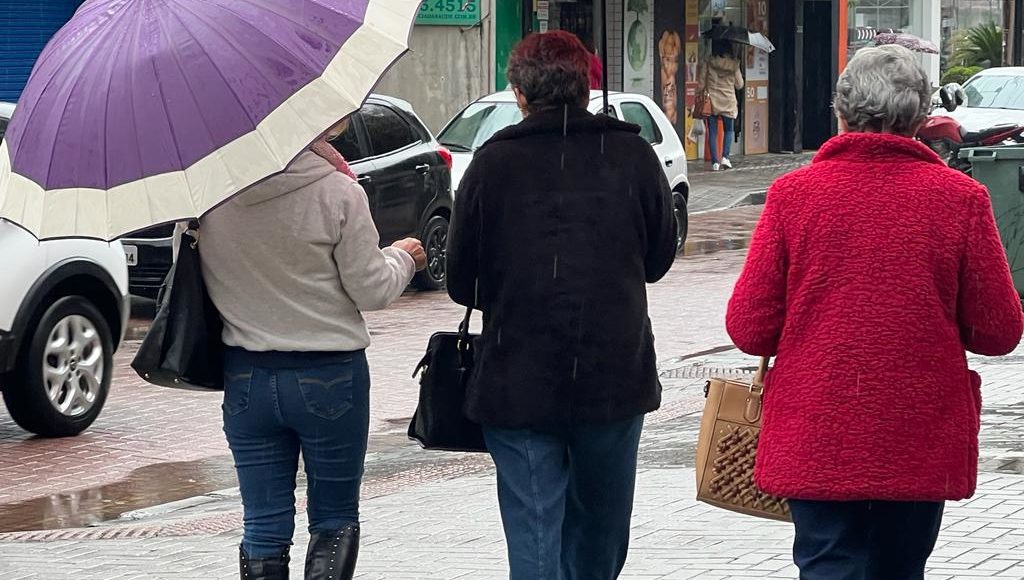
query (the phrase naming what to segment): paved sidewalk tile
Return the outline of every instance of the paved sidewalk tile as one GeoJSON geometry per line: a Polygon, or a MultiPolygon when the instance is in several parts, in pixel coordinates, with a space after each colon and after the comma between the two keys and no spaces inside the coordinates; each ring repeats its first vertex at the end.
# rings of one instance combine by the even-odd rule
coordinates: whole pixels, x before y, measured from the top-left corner
{"type": "MultiPolygon", "coordinates": [[[[733,514],[695,502],[694,471],[689,468],[645,469],[639,472],[632,545],[623,580],[704,578],[794,578],[796,573],[789,558],[792,536],[790,525],[733,514]]],[[[503,544],[492,475],[481,475],[425,485],[364,503],[364,543],[358,578],[370,580],[423,580],[465,578],[497,580],[507,577],[503,544]]],[[[80,543],[0,544],[0,580],[40,579],[108,580],[112,578],[138,579],[225,580],[235,577],[233,557],[238,534],[230,533],[212,537],[93,541],[86,548],[80,543]]],[[[1024,578],[1024,533],[1020,520],[1008,521],[1000,510],[971,516],[968,523],[961,514],[968,504],[950,505],[928,578],[1024,578]],[[977,531],[991,528],[1001,532],[978,535],[977,531]]],[[[1024,497],[1024,476],[987,474],[981,477],[978,499],[1005,496],[1024,497]]],[[[300,531],[295,552],[302,553],[306,536],[300,531]]]]}

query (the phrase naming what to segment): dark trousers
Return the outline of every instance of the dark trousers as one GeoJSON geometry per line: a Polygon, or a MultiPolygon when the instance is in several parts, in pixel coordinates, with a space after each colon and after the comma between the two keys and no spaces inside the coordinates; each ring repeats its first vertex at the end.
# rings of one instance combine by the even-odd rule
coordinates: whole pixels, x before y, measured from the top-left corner
{"type": "Polygon", "coordinates": [[[926,562],[934,547],[938,536],[944,504],[940,502],[894,502],[872,501],[843,502],[790,500],[790,506],[795,527],[794,560],[800,570],[800,580],[923,580],[926,562]]]}
{"type": "Polygon", "coordinates": [[[333,532],[359,520],[359,497],[369,426],[369,374],[365,352],[337,353],[255,353],[230,348],[225,358],[224,430],[235,461],[244,509],[243,547],[251,558],[277,558],[291,544],[294,530],[296,474],[301,451],[308,482],[308,510],[310,532],[333,532]]]}
{"type": "Polygon", "coordinates": [[[499,504],[508,547],[511,580],[612,580],[618,577],[626,560],[634,493],[638,445],[644,418],[640,417],[614,424],[575,427],[562,436],[523,430],[484,429],[486,442],[497,467],[499,504]]]}

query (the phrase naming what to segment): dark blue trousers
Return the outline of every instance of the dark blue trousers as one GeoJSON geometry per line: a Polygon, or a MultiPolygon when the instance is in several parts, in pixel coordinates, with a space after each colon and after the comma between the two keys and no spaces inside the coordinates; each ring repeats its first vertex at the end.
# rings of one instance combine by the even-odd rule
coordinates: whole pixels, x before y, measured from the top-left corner
{"type": "Polygon", "coordinates": [[[626,560],[634,495],[638,446],[644,420],[642,416],[619,423],[574,427],[561,436],[530,431],[484,428],[486,443],[497,467],[499,504],[508,547],[511,580],[612,580],[618,577],[626,560]]]}
{"type": "Polygon", "coordinates": [[[308,481],[308,510],[310,532],[331,533],[359,520],[359,496],[368,436],[370,376],[364,351],[340,353],[255,353],[230,348],[225,358],[224,428],[237,470],[244,510],[243,547],[251,558],[277,558],[291,544],[294,531],[296,474],[301,451],[308,481]]]}
{"type": "Polygon", "coordinates": [[[795,529],[794,560],[800,570],[800,580],[923,580],[926,562],[937,541],[944,505],[940,502],[894,502],[872,501],[840,502],[789,500],[795,529]]]}

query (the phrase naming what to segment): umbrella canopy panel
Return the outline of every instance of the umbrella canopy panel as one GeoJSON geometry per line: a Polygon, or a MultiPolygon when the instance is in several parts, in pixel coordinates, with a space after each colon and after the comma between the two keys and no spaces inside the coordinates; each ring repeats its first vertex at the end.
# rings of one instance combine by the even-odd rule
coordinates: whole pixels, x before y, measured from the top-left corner
{"type": "Polygon", "coordinates": [[[305,147],[342,117],[358,109],[383,72],[405,51],[418,0],[92,0],[56,35],[39,58],[0,151],[0,213],[41,237],[83,236],[109,239],[155,224],[199,215],[251,184],[283,169],[305,147]]]}

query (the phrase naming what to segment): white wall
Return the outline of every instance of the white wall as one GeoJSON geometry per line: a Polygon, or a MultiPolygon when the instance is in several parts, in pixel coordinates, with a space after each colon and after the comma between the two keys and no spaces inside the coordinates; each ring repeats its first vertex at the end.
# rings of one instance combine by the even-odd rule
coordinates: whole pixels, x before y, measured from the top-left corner
{"type": "Polygon", "coordinates": [[[417,113],[432,131],[436,132],[467,104],[488,93],[493,85],[493,39],[490,14],[487,10],[480,25],[467,28],[444,26],[415,26],[410,42],[411,51],[392,70],[387,73],[378,87],[377,92],[405,99],[413,105],[417,113]]]}

